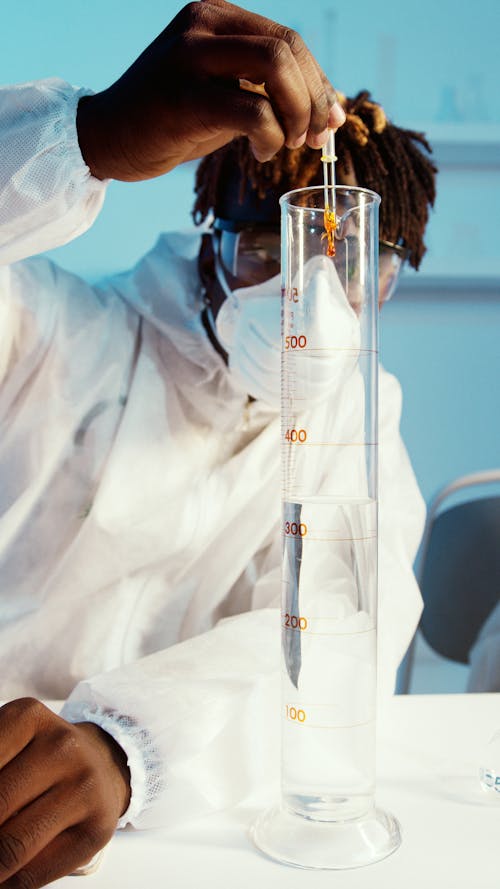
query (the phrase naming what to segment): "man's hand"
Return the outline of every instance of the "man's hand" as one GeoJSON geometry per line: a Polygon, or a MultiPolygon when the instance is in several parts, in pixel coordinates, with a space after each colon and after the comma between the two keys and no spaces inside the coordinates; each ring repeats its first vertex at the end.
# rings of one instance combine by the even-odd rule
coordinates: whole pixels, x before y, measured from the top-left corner
{"type": "Polygon", "coordinates": [[[184,7],[170,24],[113,85],[104,91],[80,101],[77,120],[79,140],[82,153],[94,176],[130,181],[152,178],[165,173],[180,163],[204,156],[240,135],[247,135],[255,155],[261,161],[269,160],[285,143],[290,149],[306,142],[315,149],[325,143],[327,126],[339,127],[344,121],[345,115],[328,80],[298,34],[268,19],[240,8],[224,0],[200,0],[184,7]]]}
{"type": "Polygon", "coordinates": [[[0,885],[12,889],[29,886],[34,889],[71,872],[90,861],[93,855],[107,843],[113,834],[119,818],[127,808],[130,794],[129,777],[125,754],[112,738],[97,726],[90,723],[70,724],[53,713],[37,700],[26,698],[11,702],[0,708],[0,885]]]}

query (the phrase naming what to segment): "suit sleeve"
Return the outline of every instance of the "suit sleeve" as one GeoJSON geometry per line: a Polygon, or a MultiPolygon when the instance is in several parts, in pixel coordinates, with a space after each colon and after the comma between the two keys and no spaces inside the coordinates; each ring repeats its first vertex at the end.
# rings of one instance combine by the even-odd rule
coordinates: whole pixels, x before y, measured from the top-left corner
{"type": "Polygon", "coordinates": [[[76,114],[79,99],[89,91],[75,88],[60,80],[53,78],[0,88],[0,265],[6,265],[24,258],[67,243],[88,229],[100,211],[106,191],[106,183],[92,177],[79,148],[76,125],[76,114]]]}

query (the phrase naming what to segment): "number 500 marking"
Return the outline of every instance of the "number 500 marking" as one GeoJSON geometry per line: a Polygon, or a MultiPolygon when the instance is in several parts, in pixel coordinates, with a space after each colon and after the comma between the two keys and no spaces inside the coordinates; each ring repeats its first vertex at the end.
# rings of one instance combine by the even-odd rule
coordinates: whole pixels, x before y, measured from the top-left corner
{"type": "Polygon", "coordinates": [[[293,350],[298,348],[302,349],[306,347],[307,343],[307,339],[305,335],[295,336],[296,335],[285,336],[285,349],[287,350],[291,349],[293,350]]]}

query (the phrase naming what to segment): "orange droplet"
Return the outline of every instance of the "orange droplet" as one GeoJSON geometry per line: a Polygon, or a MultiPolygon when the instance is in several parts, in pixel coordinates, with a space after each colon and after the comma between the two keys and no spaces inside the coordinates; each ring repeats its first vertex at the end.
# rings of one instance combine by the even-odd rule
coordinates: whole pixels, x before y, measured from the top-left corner
{"type": "Polygon", "coordinates": [[[336,216],[334,211],[330,210],[327,205],[324,212],[324,222],[325,232],[322,237],[327,239],[327,246],[326,255],[330,257],[334,257],[336,252],[334,237],[334,233],[336,229],[336,216]]]}

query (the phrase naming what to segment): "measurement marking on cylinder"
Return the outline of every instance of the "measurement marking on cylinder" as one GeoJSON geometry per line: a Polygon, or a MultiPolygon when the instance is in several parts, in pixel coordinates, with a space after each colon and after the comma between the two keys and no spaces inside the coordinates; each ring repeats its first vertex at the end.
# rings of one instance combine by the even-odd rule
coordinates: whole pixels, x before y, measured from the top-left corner
{"type": "Polygon", "coordinates": [[[297,429],[293,428],[287,430],[284,437],[287,442],[294,443],[304,443],[307,438],[307,433],[305,429],[297,429]]]}
{"type": "Polygon", "coordinates": [[[294,718],[288,714],[288,705],[286,705],[286,719],[296,725],[299,724],[309,729],[318,729],[334,731],[339,731],[370,726],[374,724],[374,719],[361,722],[342,725],[324,725],[315,723],[313,724],[309,721],[307,721],[306,712],[303,710],[296,710],[292,706],[291,710],[295,710],[295,712],[305,714],[303,719],[294,718]]]}
{"type": "Polygon", "coordinates": [[[295,303],[298,303],[303,294],[299,292],[298,287],[282,287],[281,292],[282,296],[288,301],[295,303]]]}
{"type": "Polygon", "coordinates": [[[304,724],[307,718],[304,709],[298,709],[293,706],[286,704],[286,718],[292,721],[304,724]]]}
{"type": "Polygon", "coordinates": [[[304,350],[307,345],[307,337],[302,334],[296,335],[285,336],[285,350],[292,350],[299,349],[304,350]]]}
{"type": "MultiPolygon", "coordinates": [[[[338,534],[342,533],[340,529],[330,529],[324,528],[320,531],[324,534],[338,534]]],[[[310,531],[307,525],[306,528],[309,535],[310,531]]],[[[370,531],[369,534],[372,534],[376,532],[370,531]]],[[[328,539],[330,538],[325,538],[328,539]]]]}
{"type": "MultiPolygon", "coordinates": [[[[304,335],[301,335],[301,341],[306,340],[306,342],[302,345],[296,344],[295,346],[287,345],[287,340],[292,338],[287,336],[285,338],[285,350],[281,351],[288,352],[300,347],[301,353],[299,354],[315,352],[351,352],[355,358],[362,355],[378,354],[379,349],[356,349],[355,347],[311,346],[307,347],[307,339],[304,335]]],[[[294,339],[298,339],[298,337],[293,337],[294,339]]]]}
{"type": "Polygon", "coordinates": [[[308,626],[308,619],[304,616],[299,616],[287,613],[285,613],[282,617],[284,621],[283,627],[288,628],[294,630],[305,631],[308,626]]]}
{"type": "MultiPolygon", "coordinates": [[[[376,539],[377,535],[374,532],[372,535],[359,537],[322,537],[314,536],[310,533],[307,533],[307,542],[362,542],[376,539]]],[[[288,538],[295,539],[292,535],[285,534],[288,538]]]]}
{"type": "Polygon", "coordinates": [[[315,442],[305,441],[302,446],[306,448],[309,447],[368,447],[377,446],[379,442],[315,442]]]}
{"type": "MultiPolygon", "coordinates": [[[[308,621],[337,621],[340,619],[335,616],[313,615],[309,613],[308,616],[308,621]]],[[[363,630],[356,632],[368,632],[376,629],[377,625],[375,621],[373,624],[363,630]]],[[[346,619],[343,616],[341,619],[342,620],[346,619]]],[[[356,615],[360,612],[355,612],[356,615]]],[[[289,581],[283,581],[287,583],[289,581]]]]}
{"type": "Polygon", "coordinates": [[[286,521],[284,525],[284,532],[285,536],[289,536],[302,538],[306,536],[308,532],[307,524],[303,523],[292,522],[286,521]]]}
{"type": "MultiPolygon", "coordinates": [[[[292,632],[307,632],[307,636],[318,636],[331,638],[346,637],[354,637],[369,634],[375,632],[375,627],[364,630],[353,631],[349,632],[337,632],[333,631],[325,632],[321,632],[311,629],[311,621],[309,621],[307,627],[303,629],[296,629],[289,627],[283,627],[292,632]]],[[[339,620],[337,619],[331,618],[330,620],[339,620]]]]}
{"type": "Polygon", "coordinates": [[[368,725],[373,725],[373,719],[370,719],[366,722],[352,722],[347,725],[319,725],[316,723],[296,721],[289,718],[288,722],[294,722],[295,726],[299,724],[309,729],[327,729],[332,732],[345,731],[352,728],[362,728],[368,725]]]}

